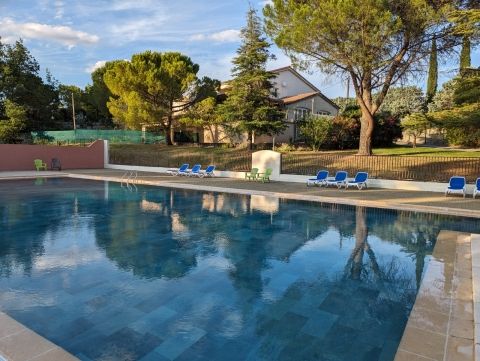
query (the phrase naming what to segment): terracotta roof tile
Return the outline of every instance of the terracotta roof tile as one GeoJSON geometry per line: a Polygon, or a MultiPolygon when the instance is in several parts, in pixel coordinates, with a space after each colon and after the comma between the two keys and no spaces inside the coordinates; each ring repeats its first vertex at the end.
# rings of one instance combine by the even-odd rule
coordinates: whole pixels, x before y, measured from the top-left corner
{"type": "Polygon", "coordinates": [[[284,104],[289,104],[297,102],[311,97],[317,95],[319,95],[319,92],[311,92],[307,93],[304,93],[288,97],[281,98],[283,99],[284,104]]]}

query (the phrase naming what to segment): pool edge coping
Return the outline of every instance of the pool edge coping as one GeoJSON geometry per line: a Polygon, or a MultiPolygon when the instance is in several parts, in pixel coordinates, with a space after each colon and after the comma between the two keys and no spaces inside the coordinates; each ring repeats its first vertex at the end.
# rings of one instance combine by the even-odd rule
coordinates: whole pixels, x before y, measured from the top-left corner
{"type": "Polygon", "coordinates": [[[64,349],[53,342],[40,335],[17,320],[0,310],[0,322],[4,328],[10,329],[0,336],[0,361],[3,357],[7,361],[34,361],[38,360],[61,361],[80,361],[79,359],[64,349]]]}
{"type": "MultiPolygon", "coordinates": [[[[480,361],[480,310],[479,277],[476,281],[474,277],[480,275],[480,234],[450,231],[440,231],[433,253],[432,258],[425,272],[400,343],[394,361],[403,361],[412,356],[420,359],[435,361],[462,360],[469,360],[480,361]],[[462,304],[471,306],[472,321],[461,315],[461,307],[458,306],[462,304]],[[441,323],[438,319],[439,315],[446,318],[446,329],[442,332],[437,329],[441,323]],[[425,318],[422,319],[424,326],[417,325],[414,316],[417,313],[425,318]],[[443,347],[441,354],[433,355],[434,346],[443,347]],[[445,275],[447,267],[451,267],[451,279],[445,275]],[[463,332],[467,333],[470,329],[472,338],[458,334],[463,332]],[[439,253],[449,254],[450,259],[443,258],[439,253]],[[447,235],[447,239],[440,239],[443,232],[447,235]],[[450,282],[450,287],[447,291],[443,287],[450,282]],[[465,277],[465,272],[469,272],[471,280],[465,277]],[[459,321],[464,323],[463,328],[458,325],[459,321]],[[464,294],[471,294],[471,298],[466,298],[464,294]],[[423,344],[415,343],[414,337],[423,344]],[[465,354],[469,348],[472,355],[465,354]],[[454,249],[445,249],[452,246],[454,240],[454,249]],[[444,338],[440,345],[438,341],[444,338]],[[453,352],[455,358],[450,357],[453,352]],[[477,274],[473,272],[476,267],[477,274]],[[475,261],[479,266],[474,266],[475,261]],[[440,252],[439,248],[444,248],[440,252]]],[[[463,312],[468,313],[464,308],[463,312]]]]}
{"type": "Polygon", "coordinates": [[[472,234],[471,239],[472,268],[472,282],[473,300],[474,322],[474,334],[475,360],[480,361],[480,234],[472,234]]]}
{"type": "MultiPolygon", "coordinates": [[[[224,187],[220,187],[205,185],[166,182],[162,181],[151,181],[138,179],[132,184],[156,186],[168,188],[185,189],[202,191],[235,194],[252,195],[256,195],[294,200],[311,201],[321,203],[332,203],[336,204],[374,208],[399,210],[455,216],[480,219],[480,211],[472,210],[466,210],[434,206],[420,205],[393,202],[389,203],[380,201],[362,200],[347,198],[332,197],[312,195],[304,195],[296,193],[288,193],[224,187]]],[[[90,180],[109,181],[120,183],[125,182],[121,177],[113,176],[101,176],[71,173],[67,173],[61,177],[90,180]]]]}

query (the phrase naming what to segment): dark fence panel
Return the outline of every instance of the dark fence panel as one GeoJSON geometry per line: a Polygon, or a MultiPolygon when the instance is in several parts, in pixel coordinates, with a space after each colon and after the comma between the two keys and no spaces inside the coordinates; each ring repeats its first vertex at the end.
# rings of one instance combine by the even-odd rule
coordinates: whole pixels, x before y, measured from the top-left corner
{"type": "Polygon", "coordinates": [[[109,150],[109,156],[111,164],[175,168],[184,163],[195,164],[200,164],[205,168],[210,164],[215,165],[218,170],[239,171],[251,170],[252,162],[251,152],[246,150],[228,149],[206,149],[190,147],[188,148],[178,148],[168,147],[159,148],[154,146],[144,145],[142,146],[111,146],[109,150]]]}
{"type": "Polygon", "coordinates": [[[452,175],[466,176],[468,182],[474,182],[480,175],[480,158],[439,157],[407,156],[365,156],[333,154],[322,154],[310,152],[295,153],[291,152],[282,155],[282,173],[287,174],[314,175],[319,169],[326,169],[333,173],[339,170],[346,170],[352,176],[358,171],[368,171],[370,178],[376,178],[396,180],[409,180],[420,181],[447,182],[452,175]]]}

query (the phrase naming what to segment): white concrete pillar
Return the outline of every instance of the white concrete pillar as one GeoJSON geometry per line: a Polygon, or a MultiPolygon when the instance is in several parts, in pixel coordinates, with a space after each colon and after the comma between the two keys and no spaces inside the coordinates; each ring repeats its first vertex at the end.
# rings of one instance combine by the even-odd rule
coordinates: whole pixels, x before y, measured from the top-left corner
{"type": "Polygon", "coordinates": [[[109,164],[109,147],[108,140],[103,140],[104,144],[104,168],[108,168],[107,167],[109,164]]]}
{"type": "Polygon", "coordinates": [[[252,153],[252,168],[258,168],[260,172],[264,172],[266,168],[272,168],[272,179],[274,180],[280,178],[281,168],[281,153],[276,152],[269,150],[264,150],[252,153]]]}

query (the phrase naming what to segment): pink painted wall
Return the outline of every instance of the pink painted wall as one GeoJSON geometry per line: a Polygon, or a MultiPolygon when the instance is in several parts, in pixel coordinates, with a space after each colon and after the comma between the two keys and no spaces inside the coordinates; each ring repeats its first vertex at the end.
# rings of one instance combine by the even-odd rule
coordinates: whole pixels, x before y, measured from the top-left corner
{"type": "Polygon", "coordinates": [[[10,144],[0,144],[0,171],[14,171],[35,170],[34,163],[34,159],[41,159],[47,164],[49,170],[52,158],[58,158],[62,165],[62,169],[87,169],[104,168],[104,145],[103,141],[96,141],[87,147],[75,146],[60,146],[38,145],[10,144]]]}

